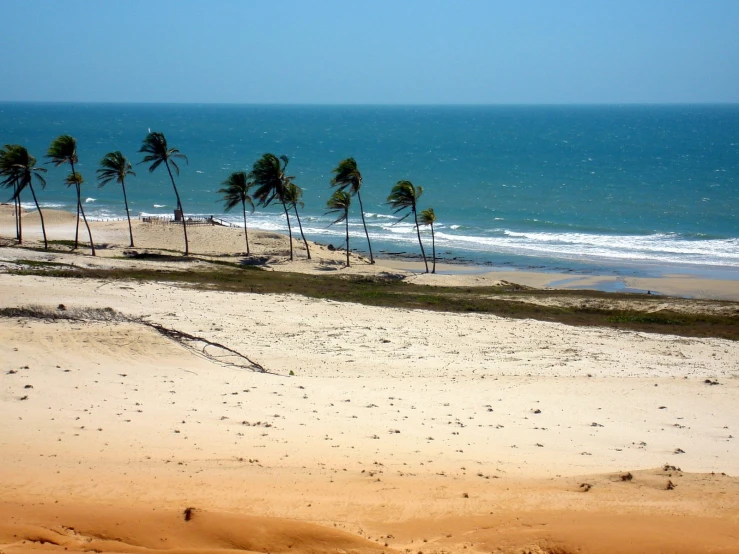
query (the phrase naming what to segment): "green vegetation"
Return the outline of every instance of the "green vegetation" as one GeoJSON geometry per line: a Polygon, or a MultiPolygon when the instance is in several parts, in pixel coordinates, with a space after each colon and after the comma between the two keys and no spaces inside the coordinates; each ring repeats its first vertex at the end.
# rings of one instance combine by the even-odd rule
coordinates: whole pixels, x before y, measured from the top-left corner
{"type": "Polygon", "coordinates": [[[256,189],[253,194],[254,198],[258,200],[260,206],[266,207],[276,200],[281,203],[287,220],[289,244],[290,260],[294,259],[292,235],[290,219],[286,197],[286,185],[295,178],[284,174],[290,159],[284,155],[278,157],[270,153],[266,153],[253,164],[252,175],[256,189]]]}
{"type": "Polygon", "coordinates": [[[436,218],[435,213],[433,208],[429,208],[422,211],[420,219],[421,224],[426,225],[430,225],[432,240],[432,269],[431,273],[435,273],[436,258],[435,249],[434,222],[435,224],[436,218]]]}
{"type": "Polygon", "coordinates": [[[288,177],[285,179],[284,194],[284,200],[288,207],[293,207],[303,242],[307,253],[307,259],[311,260],[309,245],[304,234],[298,210],[298,205],[303,209],[305,205],[301,199],[303,195],[303,190],[296,184],[292,181],[293,177],[288,177]]]}
{"type": "Polygon", "coordinates": [[[130,241],[130,247],[134,247],[134,242],[130,215],[125,186],[125,178],[129,175],[136,176],[132,169],[132,165],[120,151],[107,153],[100,162],[100,167],[97,171],[99,186],[101,188],[108,183],[114,180],[121,185],[123,194],[129,229],[130,241]]]}
{"type": "MultiPolygon", "coordinates": [[[[698,337],[718,337],[739,341],[739,309],[732,315],[682,313],[676,311],[622,310],[573,305],[562,302],[557,305],[540,305],[537,301],[553,298],[612,301],[635,300],[634,295],[588,291],[566,291],[522,290],[517,286],[483,287],[472,289],[462,289],[454,287],[431,287],[406,283],[399,279],[318,275],[267,271],[251,266],[220,261],[210,263],[206,270],[155,270],[34,267],[10,272],[16,274],[36,274],[64,278],[87,278],[165,282],[210,290],[262,294],[298,294],[306,297],[375,306],[411,309],[422,309],[442,312],[488,314],[512,318],[528,318],[577,326],[599,326],[648,332],[698,337]]],[[[639,301],[655,307],[664,303],[664,298],[639,297],[639,301]]],[[[160,255],[160,260],[173,261],[172,257],[160,255]]]]}
{"type": "Polygon", "coordinates": [[[76,148],[77,144],[75,138],[69,135],[61,135],[53,140],[45,156],[51,160],[48,162],[58,167],[66,163],[70,163],[71,173],[64,179],[67,186],[75,185],[77,200],[77,213],[75,239],[75,250],[78,246],[79,238],[79,217],[81,213],[88,232],[91,248],[91,254],[95,257],[95,249],[90,227],[85,215],[81,200],[81,186],[84,181],[81,175],[75,171],[74,164],[78,162],[78,158],[76,148]]]}
{"type": "MultiPolygon", "coordinates": [[[[363,206],[360,191],[362,183],[362,176],[358,168],[356,160],[352,157],[340,161],[338,165],[332,172],[336,174],[330,183],[332,187],[337,187],[338,190],[344,191],[348,188],[351,196],[356,195],[359,203],[360,212],[369,250],[370,259],[370,263],[375,264],[369,236],[365,220],[363,206]]],[[[347,239],[347,252],[348,250],[348,237],[347,239]]]]}
{"type": "Polygon", "coordinates": [[[337,219],[332,222],[331,225],[345,221],[346,233],[346,267],[350,266],[349,224],[348,215],[351,202],[351,196],[346,192],[342,190],[336,190],[327,202],[328,214],[338,215],[337,219]]]}
{"type": "Polygon", "coordinates": [[[187,164],[188,158],[176,148],[169,148],[164,134],[156,132],[149,132],[143,141],[139,152],[146,154],[140,163],[150,163],[149,172],[152,173],[163,163],[165,164],[176,196],[177,208],[182,219],[182,223],[185,243],[185,256],[189,255],[189,244],[187,234],[186,218],[172,172],[172,167],[179,177],[179,167],[177,164],[177,159],[184,159],[187,164]]]}
{"type": "Polygon", "coordinates": [[[242,207],[246,245],[246,255],[249,256],[250,254],[246,216],[246,206],[249,205],[253,214],[254,208],[254,204],[249,192],[254,183],[251,175],[243,171],[238,171],[230,174],[228,178],[222,182],[222,188],[217,192],[223,196],[224,208],[228,212],[240,203],[242,207]]]}
{"type": "Polygon", "coordinates": [[[406,210],[410,210],[398,222],[402,221],[409,216],[413,215],[419,243],[427,274],[429,272],[428,265],[421,237],[417,213],[417,202],[423,192],[423,188],[419,186],[415,187],[410,181],[398,181],[396,185],[392,188],[391,192],[387,199],[387,203],[394,209],[396,214],[406,210]]]}
{"type": "Polygon", "coordinates": [[[7,145],[0,150],[0,185],[13,189],[13,196],[16,218],[16,234],[18,242],[22,245],[22,222],[21,193],[27,186],[31,192],[34,202],[39,213],[45,249],[48,245],[43,216],[33,186],[34,179],[42,188],[47,184],[42,175],[47,172],[45,168],[36,167],[36,158],[30,155],[25,147],[18,145],[7,145]]]}

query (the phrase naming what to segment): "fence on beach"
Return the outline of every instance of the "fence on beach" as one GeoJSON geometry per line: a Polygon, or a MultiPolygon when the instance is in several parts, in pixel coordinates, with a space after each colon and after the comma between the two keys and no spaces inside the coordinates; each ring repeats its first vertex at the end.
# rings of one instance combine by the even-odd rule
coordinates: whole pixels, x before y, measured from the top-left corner
{"type": "MultiPolygon", "coordinates": [[[[232,227],[235,226],[231,223],[222,219],[211,216],[206,217],[188,216],[185,219],[187,226],[193,226],[206,225],[232,227]]],[[[154,216],[140,216],[140,219],[143,223],[158,224],[164,225],[169,224],[182,224],[183,219],[172,215],[158,215],[154,216]]]]}

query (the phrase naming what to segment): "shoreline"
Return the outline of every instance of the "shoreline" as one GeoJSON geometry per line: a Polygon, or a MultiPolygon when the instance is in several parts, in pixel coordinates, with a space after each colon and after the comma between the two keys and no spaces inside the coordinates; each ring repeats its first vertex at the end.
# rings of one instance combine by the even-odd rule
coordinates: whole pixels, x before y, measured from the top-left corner
{"type": "MultiPolygon", "coordinates": [[[[343,273],[375,275],[383,273],[405,278],[411,282],[432,285],[469,287],[494,285],[504,281],[530,287],[557,290],[571,290],[580,289],[641,294],[652,294],[702,299],[739,301],[739,280],[705,278],[689,273],[665,273],[661,276],[650,277],[580,274],[573,272],[559,272],[489,269],[484,266],[437,262],[437,275],[423,274],[423,262],[417,259],[377,258],[374,266],[369,265],[362,253],[352,252],[352,268],[343,268],[344,250],[331,250],[328,245],[313,242],[316,258],[312,263],[306,262],[303,242],[295,239],[296,261],[279,260],[287,252],[287,238],[282,234],[254,229],[249,231],[258,253],[254,256],[256,263],[276,269],[304,272],[316,272],[337,271],[343,273]]],[[[236,257],[238,252],[243,250],[243,227],[206,226],[208,227],[190,227],[192,253],[200,255],[236,257]]],[[[181,230],[179,226],[168,224],[148,224],[133,218],[135,240],[145,249],[161,249],[177,251],[182,248],[181,230]]],[[[99,250],[99,257],[103,258],[128,249],[127,222],[123,219],[114,221],[90,221],[95,241],[106,247],[99,250]]],[[[44,212],[50,240],[67,240],[74,235],[74,214],[66,211],[46,209],[44,212]]],[[[12,245],[15,232],[11,206],[0,204],[0,236],[12,245]]],[[[26,211],[24,215],[24,237],[37,243],[41,237],[36,211],[26,211]]],[[[84,225],[80,236],[84,239],[84,225]]]]}

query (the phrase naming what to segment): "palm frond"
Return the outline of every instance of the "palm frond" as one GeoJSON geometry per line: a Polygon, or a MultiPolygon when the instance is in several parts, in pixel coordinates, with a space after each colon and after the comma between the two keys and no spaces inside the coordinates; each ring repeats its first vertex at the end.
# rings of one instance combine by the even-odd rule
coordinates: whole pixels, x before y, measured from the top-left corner
{"type": "Polygon", "coordinates": [[[74,173],[69,173],[65,179],[65,183],[68,187],[73,185],[80,186],[84,183],[84,179],[80,173],[75,171],[74,173]]]}
{"type": "Polygon", "coordinates": [[[345,221],[348,217],[349,210],[351,202],[351,195],[343,190],[336,190],[333,194],[327,201],[327,205],[328,210],[325,214],[339,214],[338,218],[329,225],[332,225],[345,221]]]}
{"type": "Polygon", "coordinates": [[[5,178],[0,184],[8,187],[15,186],[15,192],[11,200],[19,196],[22,191],[35,180],[39,182],[43,188],[47,184],[42,175],[47,169],[40,167],[36,167],[37,160],[34,156],[30,155],[26,148],[20,145],[6,145],[0,152],[0,176],[5,178]]]}
{"type": "Polygon", "coordinates": [[[362,177],[355,159],[351,157],[341,161],[337,167],[332,172],[336,174],[331,181],[331,186],[336,187],[340,190],[350,189],[352,196],[358,193],[361,187],[362,177]]]}
{"type": "Polygon", "coordinates": [[[398,181],[396,185],[392,189],[390,194],[387,198],[387,203],[396,211],[393,213],[398,213],[406,209],[414,209],[418,198],[419,198],[422,192],[422,187],[416,187],[409,181],[398,181]]]}
{"type": "Polygon", "coordinates": [[[270,153],[266,153],[254,163],[251,174],[254,183],[255,189],[253,196],[262,206],[267,206],[276,199],[282,201],[284,193],[284,186],[283,182],[284,168],[287,166],[288,160],[286,156],[278,157],[270,153]],[[284,165],[280,164],[280,160],[284,161],[284,165]]]}
{"type": "Polygon", "coordinates": [[[252,212],[254,208],[253,200],[248,193],[253,184],[251,180],[251,176],[244,171],[238,171],[232,173],[227,179],[222,182],[222,188],[217,192],[223,196],[224,206],[225,210],[229,211],[239,204],[250,205],[252,212]]]}
{"type": "Polygon", "coordinates": [[[433,208],[429,208],[424,210],[419,213],[419,222],[424,225],[430,225],[436,222],[436,218],[435,213],[433,208]]]}
{"type": "Polygon", "coordinates": [[[304,204],[301,200],[304,191],[296,184],[292,180],[293,177],[289,177],[285,179],[283,199],[290,206],[295,206],[304,207],[304,204]]]}
{"type": "Polygon", "coordinates": [[[100,168],[96,171],[100,188],[114,180],[119,184],[122,184],[128,175],[135,176],[135,174],[132,170],[132,165],[124,155],[119,151],[107,153],[100,162],[100,168]]]}
{"type": "Polygon", "coordinates": [[[76,139],[69,135],[61,135],[53,140],[49,148],[45,157],[51,160],[47,163],[51,163],[58,167],[65,163],[77,163],[78,161],[76,150],[76,139]]]}

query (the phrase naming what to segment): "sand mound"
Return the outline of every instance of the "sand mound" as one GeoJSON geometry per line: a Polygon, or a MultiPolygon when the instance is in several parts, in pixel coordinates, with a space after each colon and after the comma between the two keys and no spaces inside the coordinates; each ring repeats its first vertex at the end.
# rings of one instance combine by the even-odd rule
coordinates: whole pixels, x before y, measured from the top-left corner
{"type": "Polygon", "coordinates": [[[173,554],[187,553],[268,552],[272,553],[297,552],[314,554],[344,552],[348,554],[372,553],[387,550],[369,541],[342,531],[330,529],[307,523],[283,519],[213,513],[192,509],[187,520],[184,511],[158,510],[154,508],[149,510],[114,507],[89,506],[39,505],[34,506],[5,503],[0,505],[0,546],[3,552],[46,552],[59,550],[89,552],[122,553],[164,551],[173,554]]]}

